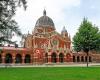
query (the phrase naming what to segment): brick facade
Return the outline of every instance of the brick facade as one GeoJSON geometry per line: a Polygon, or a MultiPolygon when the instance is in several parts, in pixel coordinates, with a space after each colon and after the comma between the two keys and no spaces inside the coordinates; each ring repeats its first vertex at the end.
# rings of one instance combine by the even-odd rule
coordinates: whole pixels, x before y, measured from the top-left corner
{"type": "MultiPolygon", "coordinates": [[[[71,41],[70,36],[65,28],[65,26],[63,29],[61,33],[59,33],[57,32],[54,24],[52,19],[47,16],[46,17],[46,12],[44,9],[43,16],[40,17],[36,22],[36,24],[31,34],[29,33],[22,38],[22,42],[23,46],[22,48],[8,47],[0,47],[0,50],[2,50],[2,52],[0,52],[0,63],[11,63],[15,64],[19,63],[23,64],[27,63],[32,64],[36,64],[53,63],[60,63],[77,62],[85,62],[87,61],[87,57],[85,53],[81,52],[82,53],[73,53],[71,50],[71,41]]],[[[100,62],[100,55],[98,54],[94,54],[90,53],[89,56],[89,62],[100,62]]]]}

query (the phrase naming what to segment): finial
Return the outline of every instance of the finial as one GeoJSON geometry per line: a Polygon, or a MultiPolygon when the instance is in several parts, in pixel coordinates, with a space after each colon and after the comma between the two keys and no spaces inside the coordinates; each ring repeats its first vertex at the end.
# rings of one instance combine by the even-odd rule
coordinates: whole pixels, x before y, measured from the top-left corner
{"type": "Polygon", "coordinates": [[[46,16],[46,10],[44,8],[43,15],[46,16]]]}
{"type": "Polygon", "coordinates": [[[29,35],[29,30],[28,33],[29,35]]]}
{"type": "Polygon", "coordinates": [[[64,25],[63,30],[67,30],[66,29],[64,25]]]}

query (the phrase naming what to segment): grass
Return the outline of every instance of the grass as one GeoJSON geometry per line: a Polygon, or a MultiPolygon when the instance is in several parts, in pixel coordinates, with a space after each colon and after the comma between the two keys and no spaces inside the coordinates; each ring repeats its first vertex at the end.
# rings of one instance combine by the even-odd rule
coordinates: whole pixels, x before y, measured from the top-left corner
{"type": "Polygon", "coordinates": [[[88,67],[90,68],[82,67],[43,67],[45,68],[41,67],[35,67],[31,68],[0,68],[0,80],[100,80],[100,68],[98,67],[88,67]]]}

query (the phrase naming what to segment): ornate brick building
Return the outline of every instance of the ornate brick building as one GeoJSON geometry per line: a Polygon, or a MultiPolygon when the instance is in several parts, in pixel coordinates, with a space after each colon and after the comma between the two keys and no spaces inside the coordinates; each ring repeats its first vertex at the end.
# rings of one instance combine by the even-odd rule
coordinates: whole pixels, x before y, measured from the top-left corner
{"type": "Polygon", "coordinates": [[[24,44],[24,48],[5,47],[1,47],[1,48],[3,51],[0,55],[0,62],[3,63],[31,63],[35,64],[50,63],[55,63],[72,62],[73,58],[72,60],[72,54],[70,50],[71,46],[71,40],[69,35],[66,29],[65,28],[64,26],[61,33],[61,34],[57,32],[53,21],[51,18],[46,15],[46,10],[43,11],[43,16],[39,18],[36,22],[35,27],[32,32],[32,34],[28,34],[25,36],[24,36],[23,40],[22,40],[24,44]]]}
{"type": "MultiPolygon", "coordinates": [[[[32,34],[28,34],[24,36],[23,35],[22,42],[23,47],[22,48],[16,47],[0,47],[0,63],[6,64],[4,63],[11,63],[16,64],[14,63],[19,63],[26,64],[24,63],[35,64],[39,64],[50,63],[48,64],[55,63],[60,63],[77,62],[87,62],[87,56],[86,53],[82,52],[77,52],[79,53],[75,52],[75,53],[71,51],[71,40],[69,35],[66,29],[65,28],[64,26],[61,33],[61,34],[57,32],[53,21],[50,17],[46,16],[46,10],[43,11],[43,16],[42,16],[37,20],[34,28],[32,32],[32,34]]],[[[89,59],[88,61],[91,62],[100,62],[100,54],[96,54],[95,52],[90,52],[89,55],[89,59]]]]}

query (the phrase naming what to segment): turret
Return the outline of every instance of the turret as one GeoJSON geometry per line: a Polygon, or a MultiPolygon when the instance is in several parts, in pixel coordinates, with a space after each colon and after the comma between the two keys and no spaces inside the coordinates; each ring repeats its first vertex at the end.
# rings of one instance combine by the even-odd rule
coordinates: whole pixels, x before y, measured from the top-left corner
{"type": "Polygon", "coordinates": [[[71,38],[69,33],[68,39],[69,37],[69,41],[71,41],[71,38]]]}
{"type": "Polygon", "coordinates": [[[64,25],[62,32],[61,30],[61,35],[65,38],[69,37],[68,36],[67,30],[66,29],[64,25]]]}

